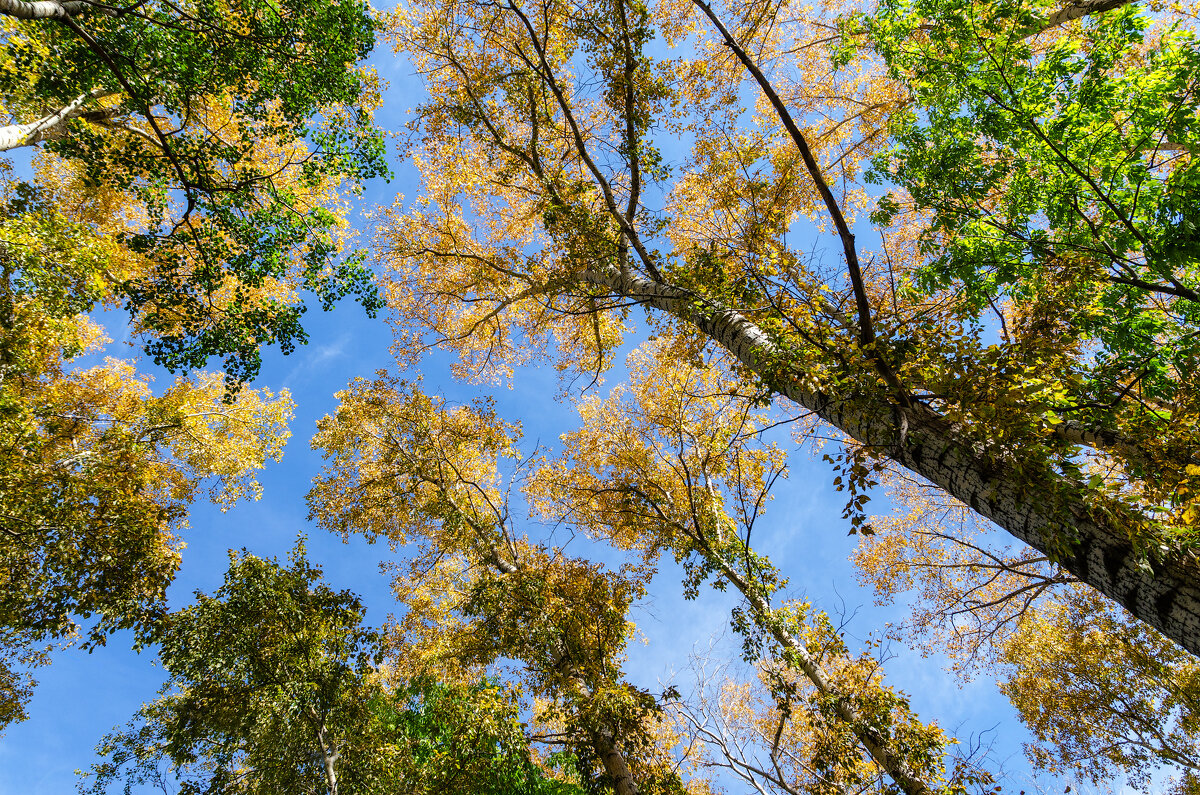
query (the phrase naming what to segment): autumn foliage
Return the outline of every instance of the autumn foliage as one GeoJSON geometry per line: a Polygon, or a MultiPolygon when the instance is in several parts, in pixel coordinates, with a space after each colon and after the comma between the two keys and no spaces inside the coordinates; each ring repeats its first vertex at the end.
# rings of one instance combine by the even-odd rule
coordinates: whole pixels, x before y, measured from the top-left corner
{"type": "Polygon", "coordinates": [[[377,14],[350,0],[110,5],[84,0],[0,0],[2,149],[39,154],[0,175],[0,638],[0,723],[18,719],[49,643],[99,644],[121,627],[156,646],[172,678],[162,697],[106,741],[93,784],[178,782],[188,791],[429,791],[567,793],[707,793],[738,785],[763,793],[947,793],[1004,791],[1007,771],[913,704],[885,675],[889,642],[944,656],[957,678],[993,677],[1027,728],[1033,769],[1085,782],[1196,791],[1200,710],[1200,452],[1200,269],[1196,9],[1186,3],[1091,0],[710,3],[706,0],[413,0],[377,14]],[[350,382],[311,440],[326,462],[307,495],[311,521],[335,535],[385,542],[396,610],[386,626],[364,628],[359,597],[327,587],[300,551],[287,567],[246,553],[234,555],[224,588],[177,612],[165,609],[191,503],[203,494],[222,506],[258,494],[253,472],[282,453],[292,396],[250,386],[265,347],[304,343],[303,307],[351,296],[388,314],[396,367],[350,382]],[[801,449],[830,464],[861,580],[881,602],[906,601],[909,620],[853,641],[815,593],[803,598],[755,540],[801,449]],[[650,688],[627,665],[636,609],[667,562],[681,566],[684,596],[726,591],[742,663],[698,662],[694,692],[650,688]],[[398,140],[418,184],[379,216],[368,252],[354,250],[347,197],[387,166],[371,114],[386,94],[361,59],[376,33],[425,85],[398,140]],[[530,445],[487,392],[544,363],[557,369],[568,427],[549,445],[530,445]],[[98,358],[104,334],[88,313],[121,308],[146,351],[180,377],[160,390],[130,362],[98,358]],[[480,395],[458,405],[416,374],[435,348],[480,395]]]}

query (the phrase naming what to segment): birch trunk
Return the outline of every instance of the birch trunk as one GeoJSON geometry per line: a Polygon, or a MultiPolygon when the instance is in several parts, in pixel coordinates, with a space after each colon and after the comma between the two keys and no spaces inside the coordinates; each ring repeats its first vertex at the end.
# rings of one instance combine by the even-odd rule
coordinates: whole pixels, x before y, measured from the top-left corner
{"type": "MultiPolygon", "coordinates": [[[[85,103],[89,100],[113,96],[116,92],[100,89],[95,89],[76,98],[61,108],[35,121],[24,124],[15,124],[0,128],[0,152],[37,144],[46,138],[49,134],[71,119],[83,113],[85,103]]],[[[0,3],[10,2],[14,0],[0,0],[0,3]]]]}
{"type": "Polygon", "coordinates": [[[80,0],[69,0],[65,3],[54,0],[0,0],[0,13],[20,19],[30,20],[53,19],[66,19],[90,5],[80,0]]]}
{"type": "Polygon", "coordinates": [[[717,555],[714,560],[721,572],[743,596],[760,621],[760,626],[768,627],[773,638],[785,649],[790,652],[801,671],[823,696],[834,696],[833,702],[839,718],[848,726],[876,764],[887,773],[906,795],[933,795],[933,790],[909,769],[902,758],[894,753],[887,738],[872,730],[868,722],[849,704],[849,693],[841,692],[831,684],[828,675],[802,644],[776,621],[769,621],[772,609],[739,574],[717,555]]]}
{"type": "Polygon", "coordinates": [[[337,751],[330,748],[327,742],[327,736],[324,726],[317,730],[318,743],[321,750],[324,772],[329,795],[338,795],[337,777],[336,772],[337,751]]]}

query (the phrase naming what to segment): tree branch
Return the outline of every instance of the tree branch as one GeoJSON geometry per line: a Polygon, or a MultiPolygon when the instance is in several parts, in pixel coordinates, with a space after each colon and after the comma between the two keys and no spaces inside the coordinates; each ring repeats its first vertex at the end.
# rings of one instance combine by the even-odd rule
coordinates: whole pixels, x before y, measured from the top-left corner
{"type": "Polygon", "coordinates": [[[782,123],[794,142],[838,232],[854,294],[859,322],[860,343],[902,405],[909,406],[911,402],[905,389],[876,346],[877,339],[873,324],[871,309],[857,255],[855,238],[833,193],[825,179],[806,139],[780,97],[764,74],[725,26],[705,0],[693,0],[715,26],[729,48],[742,63],[771,103],[782,123]]]}
{"type": "MultiPolygon", "coordinates": [[[[82,94],[59,109],[36,120],[25,124],[16,124],[0,128],[0,152],[37,144],[46,139],[50,133],[71,119],[84,115],[83,107],[89,100],[100,99],[121,93],[105,89],[93,89],[92,91],[82,94]]],[[[51,0],[39,0],[39,4],[48,4],[59,5],[51,0]]],[[[22,0],[0,0],[0,4],[15,2],[22,0]]]]}
{"type": "Polygon", "coordinates": [[[71,15],[89,8],[91,4],[85,0],[67,0],[63,2],[56,0],[0,0],[0,14],[26,20],[57,19],[68,19],[71,15]]]}

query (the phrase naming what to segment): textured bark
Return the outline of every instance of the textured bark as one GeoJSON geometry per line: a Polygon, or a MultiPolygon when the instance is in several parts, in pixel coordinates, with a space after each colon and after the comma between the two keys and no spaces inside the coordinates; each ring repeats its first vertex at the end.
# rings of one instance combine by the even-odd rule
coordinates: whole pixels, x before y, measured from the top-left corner
{"type": "Polygon", "coordinates": [[[1127,4],[1132,0],[1075,0],[1062,7],[1048,18],[1045,24],[1040,30],[1047,30],[1091,14],[1101,13],[1121,7],[1127,4]]]}
{"type": "Polygon", "coordinates": [[[594,749],[599,757],[610,780],[616,795],[639,795],[640,791],[635,780],[615,739],[610,732],[602,732],[595,735],[593,741],[594,749]]]}
{"type": "Polygon", "coordinates": [[[59,2],[55,0],[0,0],[0,13],[22,19],[29,20],[52,19],[68,19],[72,14],[77,13],[87,7],[88,3],[77,0],[68,0],[68,2],[59,2]]]}
{"type": "Polygon", "coordinates": [[[848,402],[798,387],[798,374],[781,362],[777,348],[760,328],[738,312],[699,301],[686,291],[620,270],[591,268],[584,277],[623,298],[640,301],[686,321],[719,343],[781,394],[821,417],[845,434],[921,476],[1032,547],[1048,555],[1076,577],[1126,607],[1134,616],[1165,634],[1194,655],[1200,656],[1200,588],[1193,563],[1174,558],[1146,561],[1129,540],[1139,524],[1149,524],[1147,518],[1114,508],[1093,506],[1072,492],[1074,486],[1040,462],[1021,462],[1026,465],[1019,478],[1011,465],[977,454],[973,443],[926,407],[904,408],[890,404],[883,392],[869,405],[862,396],[848,402]]]}
{"type": "MultiPolygon", "coordinates": [[[[96,89],[78,97],[63,107],[35,121],[24,124],[9,125],[0,129],[0,152],[26,146],[36,145],[69,120],[83,114],[85,104],[88,100],[101,98],[114,95],[116,92],[100,89],[96,89]]],[[[10,0],[0,0],[1,4],[10,0]]]]}

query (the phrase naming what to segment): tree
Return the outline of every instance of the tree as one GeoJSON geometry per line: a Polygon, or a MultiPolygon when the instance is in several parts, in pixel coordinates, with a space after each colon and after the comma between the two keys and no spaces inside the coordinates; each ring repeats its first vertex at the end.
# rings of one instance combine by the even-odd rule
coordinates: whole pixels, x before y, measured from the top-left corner
{"type": "MultiPolygon", "coordinates": [[[[715,771],[726,780],[732,775],[761,795],[813,793],[886,793],[896,791],[887,774],[845,745],[845,732],[830,732],[820,711],[811,709],[811,684],[782,665],[768,662],[757,666],[749,677],[709,658],[694,658],[689,668],[696,680],[691,692],[671,702],[668,708],[689,743],[691,762],[699,771],[715,771]]],[[[959,758],[955,766],[972,774],[958,779],[964,791],[987,791],[992,781],[971,758],[959,758]]]]}
{"type": "Polygon", "coordinates": [[[748,544],[752,529],[782,468],[781,451],[758,438],[766,420],[753,395],[742,394],[715,368],[699,368],[653,344],[631,356],[629,390],[582,404],[583,428],[563,438],[569,454],[525,467],[514,446],[520,429],[501,420],[487,402],[452,408],[409,383],[383,376],[372,382],[359,380],[341,395],[338,413],[321,421],[314,443],[331,461],[308,498],[317,522],[334,532],[386,538],[395,545],[420,544],[409,567],[398,572],[395,589],[408,608],[396,631],[404,638],[402,668],[423,661],[414,671],[449,678],[510,658],[520,663],[514,674],[547,703],[540,712],[585,767],[603,767],[604,781],[618,793],[652,792],[669,785],[658,760],[677,740],[654,740],[662,704],[623,681],[619,660],[632,626],[627,611],[665,551],[686,563],[685,590],[693,597],[706,579],[719,589],[734,588],[745,600],[731,618],[749,661],[763,663],[781,713],[798,715],[787,746],[809,766],[820,786],[852,791],[884,777],[884,790],[911,793],[958,792],[988,776],[968,767],[947,773],[944,756],[950,741],[936,725],[924,724],[912,713],[906,696],[883,683],[881,667],[871,647],[854,654],[823,612],[808,603],[784,598],[785,578],[748,544]],[[628,554],[620,570],[564,555],[547,541],[530,539],[538,522],[520,525],[513,519],[506,485],[518,481],[539,518],[557,531],[606,541],[628,554]],[[504,477],[500,466],[507,458],[512,474],[504,477]]]}
{"type": "MultiPolygon", "coordinates": [[[[983,585],[950,576],[940,586],[942,616],[968,605],[973,633],[961,638],[963,652],[1010,655],[1009,690],[1045,743],[1079,747],[1079,726],[1062,722],[1076,694],[1117,693],[1138,701],[1135,718],[1161,722],[1191,707],[1187,665],[1145,673],[1129,696],[1110,661],[1059,669],[1057,702],[1036,693],[1037,664],[998,642],[1014,632],[1058,660],[1095,650],[1060,614],[1032,612],[1020,599],[1078,580],[1128,608],[1137,619],[1200,654],[1200,599],[1195,551],[1195,362],[1194,119],[1197,48],[1187,15],[1114,1],[957,8],[934,1],[859,7],[664,2],[653,9],[636,1],[435,4],[419,0],[389,18],[394,43],[415,56],[431,87],[409,140],[426,180],[416,205],[392,215],[381,237],[402,355],[415,360],[430,343],[457,348],[460,375],[489,380],[557,346],[556,362],[568,377],[597,379],[612,364],[634,307],[646,308],[657,342],[643,351],[634,397],[584,404],[584,423],[561,462],[523,466],[514,448],[518,432],[482,403],[455,410],[390,377],[354,384],[316,439],[331,461],[310,497],[314,518],[327,529],[422,546],[398,584],[410,607],[399,628],[407,665],[463,686],[506,659],[536,702],[537,740],[569,749],[585,788],[669,792],[684,787],[662,738],[662,704],[625,680],[622,663],[632,605],[664,550],[686,562],[692,591],[708,578],[743,595],[734,623],[766,679],[805,786],[933,791],[983,783],[947,771],[943,732],[913,715],[905,697],[883,684],[872,652],[853,652],[821,611],[783,596],[785,578],[751,548],[750,531],[783,458],[756,440],[760,405],[771,402],[814,437],[833,429],[852,532],[874,533],[864,507],[874,482],[892,467],[954,510],[993,521],[1035,551],[998,553],[938,521],[894,541],[895,558],[925,563],[949,548],[953,567],[997,578],[983,585]],[[585,530],[630,552],[630,564],[617,570],[527,538],[510,514],[507,470],[528,479],[543,520],[585,530]],[[860,246],[858,216],[872,218],[872,252],[860,246]],[[667,147],[681,137],[693,148],[682,165],[667,147]],[[838,252],[832,264],[819,250],[828,231],[838,252]]],[[[160,286],[177,277],[218,297],[217,312],[241,313],[248,290],[289,285],[193,264],[219,238],[223,263],[245,263],[293,235],[247,239],[247,205],[207,204],[212,185],[183,175],[184,218],[210,211],[233,232],[206,237],[187,224],[128,248],[151,266],[122,285],[175,362],[234,336],[256,351],[278,307],[208,337],[205,301],[177,310],[160,286]]],[[[108,88],[78,86],[15,134],[24,139],[102,124],[108,88]]],[[[280,168],[315,195],[324,187],[289,154],[309,130],[289,127],[278,138],[280,168]]],[[[1188,759],[1172,729],[1155,746],[1102,762],[1136,768],[1152,759],[1188,759]]],[[[189,109],[208,132],[234,118],[219,102],[237,92],[219,86],[189,109]]],[[[127,182],[152,228],[165,230],[165,193],[146,192],[139,174],[127,182]]],[[[20,212],[21,219],[69,240],[82,238],[75,221],[20,212]]],[[[1114,738],[1131,728],[1098,707],[1078,723],[1114,738]]],[[[97,250],[67,260],[83,285],[97,250]]],[[[138,127],[152,137],[157,120],[146,100],[138,127]]],[[[170,145],[153,154],[174,181],[170,145]]],[[[1130,634],[1118,621],[1097,622],[1104,632],[1130,634]]],[[[64,157],[85,151],[65,135],[64,157]]]]}
{"type": "Polygon", "coordinates": [[[796,412],[813,415],[846,437],[856,516],[875,467],[888,460],[950,495],[1196,654],[1200,652],[1200,617],[1189,467],[1195,454],[1193,332],[1195,260],[1183,207],[1194,204],[1189,110],[1194,95],[1196,43],[1184,16],[1113,3],[971,7],[885,4],[868,15],[779,4],[720,9],[706,3],[519,3],[416,4],[393,17],[390,36],[415,59],[431,90],[414,126],[426,190],[385,232],[385,253],[395,274],[388,291],[403,345],[442,343],[459,350],[462,373],[491,379],[557,341],[559,367],[575,374],[605,370],[634,305],[648,309],[654,330],[687,346],[725,349],[729,367],[796,412]],[[851,221],[873,205],[859,178],[867,155],[892,140],[871,173],[898,188],[873,214],[881,244],[875,252],[860,252],[851,221]],[[797,248],[792,230],[809,224],[836,232],[837,265],[797,248]],[[682,133],[694,142],[689,160],[668,166],[664,141],[682,133]],[[965,190],[959,162],[984,174],[965,190]],[[1061,132],[1075,147],[1065,154],[1053,142],[1061,132]],[[1082,312],[1061,310],[1083,294],[1082,312]]]}
{"type": "Polygon", "coordinates": [[[969,677],[979,671],[993,668],[1024,618],[1077,580],[1038,552],[997,543],[976,513],[937,490],[894,472],[882,473],[888,496],[903,508],[888,516],[871,517],[872,534],[863,536],[854,557],[862,582],[875,590],[878,603],[891,603],[906,592],[910,595],[911,618],[896,635],[926,653],[946,654],[958,676],[969,677]]]}
{"type": "Polygon", "coordinates": [[[671,761],[654,741],[655,698],[625,680],[621,665],[632,627],[626,615],[631,602],[642,595],[650,569],[632,564],[615,570],[529,539],[511,519],[507,486],[520,474],[514,445],[520,429],[499,419],[486,401],[453,409],[419,391],[418,386],[381,375],[375,382],[359,379],[340,395],[338,412],[321,420],[313,443],[329,461],[309,495],[312,518],[331,532],[386,539],[394,546],[420,544],[407,567],[398,571],[394,588],[408,609],[395,629],[404,651],[395,664],[410,675],[434,677],[442,681],[472,681],[482,668],[510,659],[520,663],[514,673],[529,694],[540,701],[533,716],[553,741],[576,758],[587,788],[624,795],[681,792],[671,761]]]}
{"type": "Polygon", "coordinates": [[[510,692],[489,682],[455,688],[424,680],[395,686],[371,663],[377,653],[378,633],[361,625],[365,610],[356,595],[328,587],[299,547],[288,567],[244,553],[232,553],[224,585],[211,596],[198,593],[196,604],[171,614],[153,632],[162,663],[170,676],[160,699],[143,707],[128,727],[105,737],[98,750],[107,760],[92,766],[93,782],[79,786],[82,792],[103,793],[122,778],[127,786],[149,785],[189,793],[407,793],[523,793],[529,795],[570,795],[572,788],[547,781],[528,756],[510,692]]]}
{"type": "Polygon", "coordinates": [[[360,257],[338,258],[342,234],[334,188],[385,173],[380,135],[370,124],[373,79],[354,65],[373,45],[374,26],[365,3],[316,0],[276,3],[136,3],[127,5],[53,0],[12,0],[0,6],[6,48],[0,64],[2,109],[14,122],[0,131],[0,151],[39,144],[77,168],[82,190],[118,191],[127,209],[140,208],[141,221],[115,233],[142,266],[132,272],[109,271],[107,291],[137,318],[155,360],[173,371],[203,366],[211,356],[222,356],[230,389],[257,374],[261,345],[278,344],[286,353],[306,338],[299,322],[305,308],[291,292],[299,287],[312,291],[325,308],[347,293],[356,293],[370,312],[379,305],[360,257]]]}
{"type": "Polygon", "coordinates": [[[1176,792],[1195,792],[1200,749],[1196,741],[1196,727],[1200,714],[1200,669],[1192,659],[1158,633],[1137,625],[1092,593],[1075,588],[1027,616],[1004,647],[1005,672],[1000,685],[1037,738],[1027,749],[1036,765],[1056,771],[1069,770],[1099,784],[1123,776],[1133,785],[1146,790],[1151,774],[1170,770],[1184,774],[1176,792]]]}
{"type": "Polygon", "coordinates": [[[252,556],[232,553],[224,585],[212,596],[196,594],[196,604],[170,615],[151,631],[151,637],[161,645],[160,660],[170,675],[163,697],[144,708],[128,731],[115,733],[102,743],[99,751],[113,761],[97,766],[93,791],[101,792],[124,771],[129,783],[141,783],[158,773],[157,762],[164,756],[184,792],[250,791],[326,792],[335,795],[353,762],[341,762],[353,725],[367,723],[369,694],[364,680],[370,672],[372,633],[361,625],[364,608],[354,596],[317,583],[319,574],[299,552],[288,569],[252,556]]]}
{"type": "Polygon", "coordinates": [[[745,661],[757,664],[783,724],[791,722],[785,752],[803,760],[814,787],[855,790],[886,776],[903,793],[958,792],[978,770],[946,771],[947,738],[937,725],[924,723],[911,711],[907,696],[884,684],[882,666],[871,646],[855,654],[825,612],[809,601],[787,598],[787,578],[750,544],[754,529],[766,507],[772,487],[786,474],[782,450],[761,438],[773,422],[762,406],[762,393],[747,393],[716,364],[700,367],[662,343],[650,343],[629,356],[630,381],[603,400],[587,400],[580,407],[582,428],[564,436],[564,456],[536,473],[528,490],[541,512],[581,532],[653,554],[668,550],[686,567],[685,594],[694,597],[706,579],[718,590],[733,589],[744,599],[731,618],[732,627],[742,638],[745,661]]]}
{"type": "MultiPolygon", "coordinates": [[[[71,366],[72,357],[99,352],[106,341],[101,328],[75,312],[91,304],[96,269],[110,257],[110,246],[57,214],[21,213],[0,228],[0,589],[0,638],[4,647],[0,715],[5,723],[22,717],[31,682],[15,668],[46,662],[40,650],[51,641],[101,644],[116,628],[148,629],[165,611],[165,591],[179,564],[179,534],[186,525],[186,508],[206,487],[209,498],[224,507],[259,493],[254,471],[282,454],[292,405],[289,395],[248,389],[229,402],[222,375],[198,373],[177,380],[156,396],[130,363],[113,359],[88,367],[71,366]]],[[[5,191],[3,211],[21,198],[5,191]]]]}

